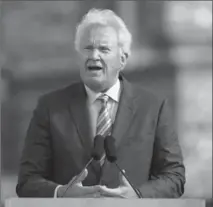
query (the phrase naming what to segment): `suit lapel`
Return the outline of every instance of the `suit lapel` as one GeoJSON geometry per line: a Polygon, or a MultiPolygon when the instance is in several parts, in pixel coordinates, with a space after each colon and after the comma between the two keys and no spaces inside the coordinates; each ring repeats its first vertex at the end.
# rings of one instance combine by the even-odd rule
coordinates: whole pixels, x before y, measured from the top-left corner
{"type": "Polygon", "coordinates": [[[92,142],[92,137],[90,124],[88,110],[86,100],[87,102],[87,97],[85,89],[83,84],[81,82],[73,91],[72,95],[72,99],[70,99],[69,106],[71,114],[71,115],[73,118],[77,128],[81,142],[85,150],[86,154],[86,156],[90,157],[91,156],[92,142]]]}
{"type": "Polygon", "coordinates": [[[122,139],[127,131],[131,123],[132,118],[135,112],[134,103],[134,99],[133,92],[131,84],[126,81],[123,77],[120,78],[124,80],[122,81],[121,82],[122,90],[117,113],[115,121],[113,128],[112,135],[116,140],[116,147],[118,148],[122,139]]]}
{"type": "MultiPolygon", "coordinates": [[[[77,130],[79,134],[80,140],[84,149],[86,162],[91,158],[91,154],[93,147],[93,138],[89,117],[89,113],[87,105],[87,96],[85,88],[83,84],[84,83],[80,83],[72,92],[72,97],[69,102],[70,114],[73,118],[77,128],[77,130]]],[[[99,164],[95,162],[92,162],[88,168],[91,168],[95,173],[96,178],[98,181],[100,175],[100,171],[101,169],[99,164]]]]}
{"type": "MultiPolygon", "coordinates": [[[[122,89],[117,113],[112,132],[112,136],[115,138],[116,142],[116,146],[117,150],[121,147],[123,142],[128,136],[125,136],[132,122],[135,112],[135,99],[132,87],[130,83],[128,83],[122,76],[120,77],[121,81],[121,85],[122,89]]],[[[109,187],[114,188],[119,185],[119,172],[115,166],[114,164],[110,163],[106,160],[103,166],[102,167],[102,181],[101,181],[103,185],[107,185],[109,187]]]]}

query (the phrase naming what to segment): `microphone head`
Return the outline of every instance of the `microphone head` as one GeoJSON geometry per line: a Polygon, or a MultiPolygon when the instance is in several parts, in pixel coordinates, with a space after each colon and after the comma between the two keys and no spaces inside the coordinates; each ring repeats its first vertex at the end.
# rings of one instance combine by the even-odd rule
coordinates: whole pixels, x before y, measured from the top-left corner
{"type": "Polygon", "coordinates": [[[111,136],[106,136],[106,137],[104,141],[104,147],[106,155],[107,160],[110,162],[115,162],[117,160],[116,151],[115,142],[115,138],[111,136]]]}
{"type": "Polygon", "coordinates": [[[92,153],[92,156],[94,160],[100,160],[104,152],[104,137],[100,135],[96,135],[94,139],[94,145],[92,153]]]}

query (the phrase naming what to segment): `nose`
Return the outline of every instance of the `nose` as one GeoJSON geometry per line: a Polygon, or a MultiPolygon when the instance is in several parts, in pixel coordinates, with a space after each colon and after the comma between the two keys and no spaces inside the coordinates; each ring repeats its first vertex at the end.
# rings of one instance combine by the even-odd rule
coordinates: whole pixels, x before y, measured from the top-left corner
{"type": "Polygon", "coordinates": [[[94,49],[90,51],[90,55],[89,53],[91,59],[95,60],[99,60],[100,58],[100,54],[98,50],[99,49],[94,49]]]}

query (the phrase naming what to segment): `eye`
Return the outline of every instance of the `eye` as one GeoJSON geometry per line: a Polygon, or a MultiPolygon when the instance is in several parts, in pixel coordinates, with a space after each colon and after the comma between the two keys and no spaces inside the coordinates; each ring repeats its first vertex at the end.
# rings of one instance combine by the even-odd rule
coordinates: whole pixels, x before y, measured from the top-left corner
{"type": "Polygon", "coordinates": [[[108,47],[102,46],[98,48],[101,49],[99,50],[105,53],[111,52],[110,51],[110,49],[108,47]]]}
{"type": "Polygon", "coordinates": [[[92,45],[91,47],[90,45],[83,48],[86,50],[93,50],[94,49],[92,45]]]}

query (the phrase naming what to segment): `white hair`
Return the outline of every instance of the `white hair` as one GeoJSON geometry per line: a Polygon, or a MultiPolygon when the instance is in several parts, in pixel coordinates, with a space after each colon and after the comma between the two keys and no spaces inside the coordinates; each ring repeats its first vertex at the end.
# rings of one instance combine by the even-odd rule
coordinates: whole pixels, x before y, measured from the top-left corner
{"type": "Polygon", "coordinates": [[[80,42],[81,36],[84,32],[85,28],[86,28],[91,25],[96,24],[102,25],[105,26],[109,26],[113,27],[116,31],[118,36],[118,42],[120,47],[124,53],[125,55],[129,56],[131,52],[130,49],[132,40],[132,36],[130,32],[128,30],[123,20],[112,11],[107,9],[103,10],[92,8],[94,9],[89,10],[87,14],[82,18],[81,22],[77,25],[75,39],[75,48],[78,52],[80,48],[80,42]]]}

